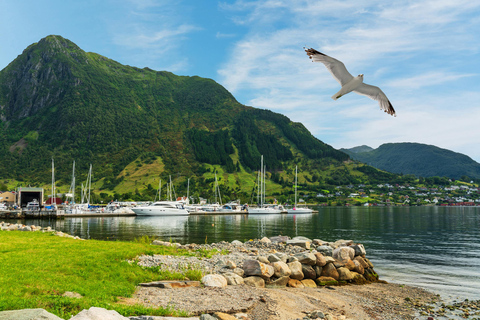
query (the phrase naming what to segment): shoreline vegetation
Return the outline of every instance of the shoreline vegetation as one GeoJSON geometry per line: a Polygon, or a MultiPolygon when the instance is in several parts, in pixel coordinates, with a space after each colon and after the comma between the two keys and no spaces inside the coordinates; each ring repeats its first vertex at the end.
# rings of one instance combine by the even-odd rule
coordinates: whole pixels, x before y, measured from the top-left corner
{"type": "MultiPolygon", "coordinates": [[[[449,312],[468,318],[472,315],[479,316],[480,302],[466,302],[450,306],[442,305],[439,296],[422,289],[379,281],[376,274],[367,281],[333,281],[309,288],[296,279],[298,287],[282,287],[278,289],[239,285],[220,288],[209,286],[204,279],[207,274],[225,275],[225,267],[235,271],[234,265],[241,266],[247,274],[246,260],[253,270],[257,266],[260,273],[269,273],[274,269],[270,265],[274,255],[299,264],[301,257],[314,253],[318,257],[313,267],[318,266],[318,258],[336,260],[330,264],[344,270],[351,261],[342,265],[341,257],[350,260],[341,254],[334,259],[328,253],[322,254],[301,239],[281,239],[289,244],[273,242],[267,238],[244,242],[223,242],[205,245],[193,244],[183,245],[142,237],[132,242],[85,240],[46,228],[18,225],[0,222],[0,311],[36,308],[42,308],[66,320],[91,306],[113,310],[131,319],[141,319],[141,315],[184,317],[212,312],[209,302],[218,309],[235,310],[232,303],[249,302],[249,306],[238,307],[237,312],[244,311],[246,319],[313,319],[321,313],[327,319],[413,319],[419,316],[444,316],[449,312]],[[202,281],[202,287],[165,289],[138,286],[142,283],[157,282],[164,280],[202,281]],[[34,232],[9,231],[14,229],[34,232]],[[194,308],[187,303],[193,301],[194,308]]],[[[352,249],[355,244],[361,252],[364,246],[340,239],[335,243],[316,243],[316,248],[329,245],[352,249]]],[[[255,278],[267,279],[264,274],[255,278]]],[[[364,251],[356,255],[365,257],[364,251]]]]}

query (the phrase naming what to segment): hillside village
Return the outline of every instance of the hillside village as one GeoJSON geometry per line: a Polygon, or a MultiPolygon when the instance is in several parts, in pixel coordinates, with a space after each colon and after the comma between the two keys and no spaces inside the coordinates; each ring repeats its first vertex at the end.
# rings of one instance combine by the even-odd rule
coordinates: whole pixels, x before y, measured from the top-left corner
{"type": "Polygon", "coordinates": [[[333,192],[321,192],[314,195],[307,194],[303,194],[301,201],[309,203],[317,203],[322,205],[371,206],[413,205],[465,206],[471,206],[480,205],[480,194],[478,185],[460,182],[455,182],[447,186],[439,185],[432,186],[388,184],[367,185],[361,184],[357,185],[337,186],[333,192]]]}

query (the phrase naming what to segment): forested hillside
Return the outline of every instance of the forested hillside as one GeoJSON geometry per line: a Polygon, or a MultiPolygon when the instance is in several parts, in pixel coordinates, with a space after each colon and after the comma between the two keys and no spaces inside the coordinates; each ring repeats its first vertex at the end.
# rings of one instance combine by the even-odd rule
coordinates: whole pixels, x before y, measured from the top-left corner
{"type": "Polygon", "coordinates": [[[28,47],[0,73],[0,179],[11,188],[22,185],[42,186],[49,184],[51,177],[51,158],[55,160],[55,174],[59,187],[70,185],[72,164],[76,160],[77,182],[85,178],[89,165],[93,165],[94,187],[98,193],[138,196],[154,194],[160,178],[165,181],[171,177],[182,189],[188,178],[197,193],[208,193],[212,186],[214,170],[218,172],[226,194],[232,197],[249,196],[253,190],[261,155],[264,155],[272,191],[291,190],[294,165],[301,165],[301,182],[310,187],[340,183],[362,182],[371,178],[385,179],[391,175],[357,165],[348,164],[349,156],[316,139],[301,123],[293,123],[283,115],[242,105],[223,87],[211,79],[175,75],[169,72],[126,66],[98,54],[85,52],[72,42],[59,36],[49,36],[28,47]]]}

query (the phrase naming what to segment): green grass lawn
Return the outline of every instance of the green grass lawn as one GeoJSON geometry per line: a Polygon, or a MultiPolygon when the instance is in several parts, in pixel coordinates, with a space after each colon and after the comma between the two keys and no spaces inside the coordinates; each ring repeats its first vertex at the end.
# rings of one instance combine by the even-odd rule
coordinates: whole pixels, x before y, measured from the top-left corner
{"type": "Polygon", "coordinates": [[[170,279],[182,279],[199,280],[203,274],[200,270],[194,270],[184,274],[165,272],[158,268],[143,268],[127,261],[143,254],[184,255],[209,255],[213,252],[194,253],[169,247],[149,245],[150,241],[124,242],[112,242],[91,240],[85,241],[59,237],[49,233],[34,232],[0,231],[0,311],[30,308],[42,308],[65,319],[93,306],[114,310],[125,316],[141,315],[174,316],[187,316],[186,312],[162,308],[156,309],[148,308],[138,305],[125,305],[120,302],[122,297],[131,297],[138,283],[170,279]],[[65,291],[72,291],[83,295],[81,299],[62,297],[65,291]]]}

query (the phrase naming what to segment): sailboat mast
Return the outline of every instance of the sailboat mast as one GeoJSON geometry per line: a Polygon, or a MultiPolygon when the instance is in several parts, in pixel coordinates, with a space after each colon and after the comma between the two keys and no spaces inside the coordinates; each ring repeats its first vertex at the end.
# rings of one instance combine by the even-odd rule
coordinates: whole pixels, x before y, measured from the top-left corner
{"type": "Polygon", "coordinates": [[[261,203],[261,207],[263,207],[264,203],[264,181],[265,175],[264,171],[263,158],[263,154],[261,157],[261,193],[260,197],[261,203]]]}
{"type": "Polygon", "coordinates": [[[296,166],[295,175],[295,199],[294,208],[296,208],[297,204],[297,172],[298,166],[296,166]]]}
{"type": "Polygon", "coordinates": [[[50,204],[53,205],[53,202],[55,198],[55,183],[54,166],[54,160],[52,157],[52,183],[51,187],[52,191],[51,202],[50,204]]]}
{"type": "Polygon", "coordinates": [[[75,161],[73,161],[73,166],[72,177],[71,192],[70,192],[72,195],[72,202],[75,203],[75,161]]]}

